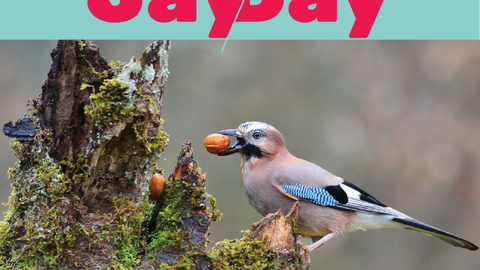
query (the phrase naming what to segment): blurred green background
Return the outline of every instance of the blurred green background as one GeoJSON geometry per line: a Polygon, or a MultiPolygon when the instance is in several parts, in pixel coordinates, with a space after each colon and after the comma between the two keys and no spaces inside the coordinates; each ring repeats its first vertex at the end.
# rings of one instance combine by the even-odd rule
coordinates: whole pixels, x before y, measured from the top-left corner
{"type": "MultiPolygon", "coordinates": [[[[207,135],[252,120],[263,121],[273,125],[284,134],[290,152],[319,165],[337,175],[360,186],[384,203],[422,221],[454,233],[480,245],[480,43],[476,41],[231,41],[221,53],[223,41],[173,41],[169,61],[170,75],[167,84],[162,115],[165,120],[164,129],[171,137],[164,156],[158,163],[168,175],[172,172],[182,144],[186,139],[192,141],[196,159],[207,176],[207,191],[216,197],[219,209],[224,213],[221,221],[212,224],[211,241],[237,238],[261,217],[249,204],[243,193],[240,179],[239,156],[219,157],[206,152],[202,142],[207,135]]],[[[480,253],[453,247],[434,238],[405,230],[382,229],[343,235],[312,253],[312,269],[451,269],[464,270],[479,269],[480,253]]],[[[19,119],[26,110],[26,102],[41,93],[41,83],[46,78],[51,62],[50,53],[57,41],[0,41],[0,124],[19,119]]],[[[139,56],[150,41],[92,41],[101,47],[101,54],[109,60],[126,62],[133,56],[139,56]]],[[[17,161],[9,145],[11,139],[1,134],[0,139],[0,201],[6,203],[11,190],[9,180],[5,178],[6,172],[17,161]]]]}

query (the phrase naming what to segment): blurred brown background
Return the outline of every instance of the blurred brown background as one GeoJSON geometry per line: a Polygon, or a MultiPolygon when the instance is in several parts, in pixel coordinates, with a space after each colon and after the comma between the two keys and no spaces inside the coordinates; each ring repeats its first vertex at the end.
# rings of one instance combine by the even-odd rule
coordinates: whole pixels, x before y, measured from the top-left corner
{"type": "MultiPolygon", "coordinates": [[[[165,120],[164,129],[171,137],[163,159],[157,162],[167,174],[171,174],[183,141],[192,140],[195,156],[203,170],[208,172],[207,191],[216,197],[219,209],[224,213],[222,220],[211,225],[213,241],[236,238],[262,217],[248,204],[241,187],[238,156],[220,157],[205,152],[203,141],[207,135],[222,129],[233,128],[246,121],[255,120],[268,122],[284,133],[289,150],[295,155],[311,161],[361,187],[386,204],[422,221],[454,233],[480,245],[480,42],[474,41],[230,41],[222,53],[223,41],[173,41],[169,62],[170,75],[167,85],[162,116],[165,120]]],[[[312,254],[312,269],[449,269],[465,270],[480,268],[480,253],[452,247],[436,239],[405,230],[382,229],[348,234],[330,242],[312,254]]],[[[26,101],[39,95],[41,83],[46,77],[51,61],[49,53],[56,46],[56,41],[0,41],[0,124],[19,119],[26,110],[26,101]]],[[[131,56],[139,56],[150,41],[94,41],[108,60],[127,62],[131,56]]],[[[1,134],[0,139],[0,202],[7,202],[11,190],[4,174],[17,160],[9,146],[10,139],[1,134]]]]}

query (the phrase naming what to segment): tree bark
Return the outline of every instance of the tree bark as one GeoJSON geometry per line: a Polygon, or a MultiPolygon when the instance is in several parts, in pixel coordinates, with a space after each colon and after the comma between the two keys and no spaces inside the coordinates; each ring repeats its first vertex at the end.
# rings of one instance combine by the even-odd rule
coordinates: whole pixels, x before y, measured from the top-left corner
{"type": "Polygon", "coordinates": [[[52,53],[52,64],[47,79],[42,86],[42,94],[30,103],[29,109],[17,127],[10,123],[3,129],[7,136],[19,135],[12,146],[19,160],[8,173],[13,189],[4,223],[0,223],[0,267],[18,269],[30,268],[47,269],[220,269],[229,269],[237,261],[247,266],[262,261],[263,269],[281,266],[282,269],[301,269],[293,224],[298,216],[298,204],[286,218],[280,212],[270,215],[252,227],[250,232],[239,240],[224,241],[220,250],[208,252],[206,246],[210,222],[220,217],[213,198],[205,192],[206,177],[193,157],[191,142],[184,142],[175,170],[167,179],[164,193],[158,201],[150,200],[148,187],[152,174],[163,174],[163,170],[156,167],[156,160],[164,150],[169,137],[162,129],[161,111],[168,69],[169,41],[158,41],[149,45],[138,60],[134,56],[129,63],[108,63],[96,45],[83,41],[60,41],[52,53]],[[241,251],[238,258],[226,254],[231,250],[241,251]],[[254,256],[258,249],[265,250],[262,258],[254,256]],[[19,131],[20,125],[27,125],[27,132],[19,131]],[[208,198],[212,207],[206,207],[208,198]]]}

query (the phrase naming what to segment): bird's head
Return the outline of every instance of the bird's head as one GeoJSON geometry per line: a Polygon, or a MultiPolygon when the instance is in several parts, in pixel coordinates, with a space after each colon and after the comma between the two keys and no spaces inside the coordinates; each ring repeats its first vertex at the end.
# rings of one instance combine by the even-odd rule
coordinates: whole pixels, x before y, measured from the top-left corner
{"type": "Polygon", "coordinates": [[[218,155],[224,156],[239,152],[240,152],[245,160],[247,161],[253,158],[262,158],[274,155],[285,148],[285,142],[282,134],[271,125],[261,122],[251,121],[253,122],[247,122],[239,125],[237,129],[232,129],[222,130],[217,133],[225,135],[237,137],[237,141],[223,153],[218,155]]]}

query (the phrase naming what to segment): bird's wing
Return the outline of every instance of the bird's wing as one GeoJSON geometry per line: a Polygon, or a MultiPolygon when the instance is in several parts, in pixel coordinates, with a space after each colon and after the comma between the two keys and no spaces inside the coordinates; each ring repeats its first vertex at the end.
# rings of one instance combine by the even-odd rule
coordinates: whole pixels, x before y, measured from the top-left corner
{"type": "Polygon", "coordinates": [[[300,200],[305,200],[318,205],[344,210],[359,211],[403,217],[407,216],[387,206],[372,196],[355,185],[344,180],[330,173],[317,165],[301,159],[296,159],[291,165],[279,168],[271,175],[273,183],[280,192],[293,199],[300,200]]]}
{"type": "Polygon", "coordinates": [[[391,208],[382,203],[369,194],[349,182],[345,182],[333,185],[322,187],[317,187],[309,186],[298,183],[278,185],[277,189],[286,196],[299,200],[306,200],[318,205],[344,210],[359,211],[374,213],[378,214],[391,215],[397,217],[409,217],[402,213],[391,208]]]}

